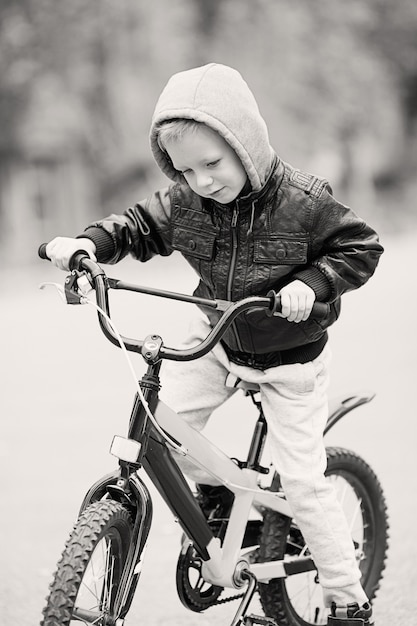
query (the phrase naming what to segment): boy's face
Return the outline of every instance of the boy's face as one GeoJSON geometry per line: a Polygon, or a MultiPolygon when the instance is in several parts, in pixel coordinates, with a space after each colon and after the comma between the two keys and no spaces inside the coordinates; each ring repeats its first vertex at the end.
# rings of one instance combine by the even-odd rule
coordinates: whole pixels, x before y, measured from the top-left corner
{"type": "Polygon", "coordinates": [[[226,204],[235,200],[243,188],[247,179],[247,175],[238,156],[225,140],[217,133],[206,126],[201,126],[201,128],[178,139],[171,140],[164,146],[176,170],[182,173],[187,182],[193,191],[204,198],[210,198],[222,204],[226,204]]]}

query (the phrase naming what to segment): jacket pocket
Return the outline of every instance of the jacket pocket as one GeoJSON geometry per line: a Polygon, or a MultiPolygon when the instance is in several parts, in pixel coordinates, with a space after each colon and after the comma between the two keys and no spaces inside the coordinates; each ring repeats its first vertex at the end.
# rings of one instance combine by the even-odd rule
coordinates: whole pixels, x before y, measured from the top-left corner
{"type": "Polygon", "coordinates": [[[280,238],[269,237],[264,239],[260,238],[255,239],[254,244],[254,262],[259,263],[279,265],[298,265],[307,263],[308,259],[308,242],[304,241],[280,238]]]}
{"type": "Polygon", "coordinates": [[[215,234],[206,234],[182,227],[180,228],[174,228],[172,243],[173,247],[182,253],[186,256],[190,256],[204,260],[209,260],[213,258],[214,247],[215,243],[215,234]]]}

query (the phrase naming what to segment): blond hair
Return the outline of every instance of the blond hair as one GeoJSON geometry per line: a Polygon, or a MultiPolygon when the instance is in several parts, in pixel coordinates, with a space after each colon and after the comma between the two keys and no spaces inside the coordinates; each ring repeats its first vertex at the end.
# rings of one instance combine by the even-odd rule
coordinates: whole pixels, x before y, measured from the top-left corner
{"type": "Polygon", "coordinates": [[[185,135],[197,132],[202,127],[206,124],[187,118],[175,118],[162,123],[158,129],[157,142],[161,150],[166,153],[166,144],[172,141],[177,141],[182,139],[185,135]]]}

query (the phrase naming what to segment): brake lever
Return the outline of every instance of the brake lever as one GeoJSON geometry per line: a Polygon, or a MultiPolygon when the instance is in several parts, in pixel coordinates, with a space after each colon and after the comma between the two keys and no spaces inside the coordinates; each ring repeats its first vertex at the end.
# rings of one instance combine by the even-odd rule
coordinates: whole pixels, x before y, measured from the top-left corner
{"type": "Polygon", "coordinates": [[[85,272],[81,272],[74,270],[69,274],[65,280],[65,285],[64,290],[67,304],[83,304],[86,296],[93,287],[85,272]]]}

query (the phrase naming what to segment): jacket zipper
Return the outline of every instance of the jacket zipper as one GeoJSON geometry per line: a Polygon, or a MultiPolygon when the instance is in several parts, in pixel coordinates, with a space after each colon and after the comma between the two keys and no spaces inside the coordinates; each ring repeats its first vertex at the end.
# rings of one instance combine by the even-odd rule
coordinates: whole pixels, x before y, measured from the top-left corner
{"type": "MultiPolygon", "coordinates": [[[[229,268],[227,284],[227,299],[231,301],[232,299],[232,288],[234,277],[236,262],[237,258],[238,240],[237,226],[239,213],[239,209],[236,202],[233,211],[231,223],[232,243],[232,253],[229,268]]],[[[233,322],[230,328],[233,330],[238,347],[239,351],[244,352],[238,334],[235,323],[233,322]]]]}

